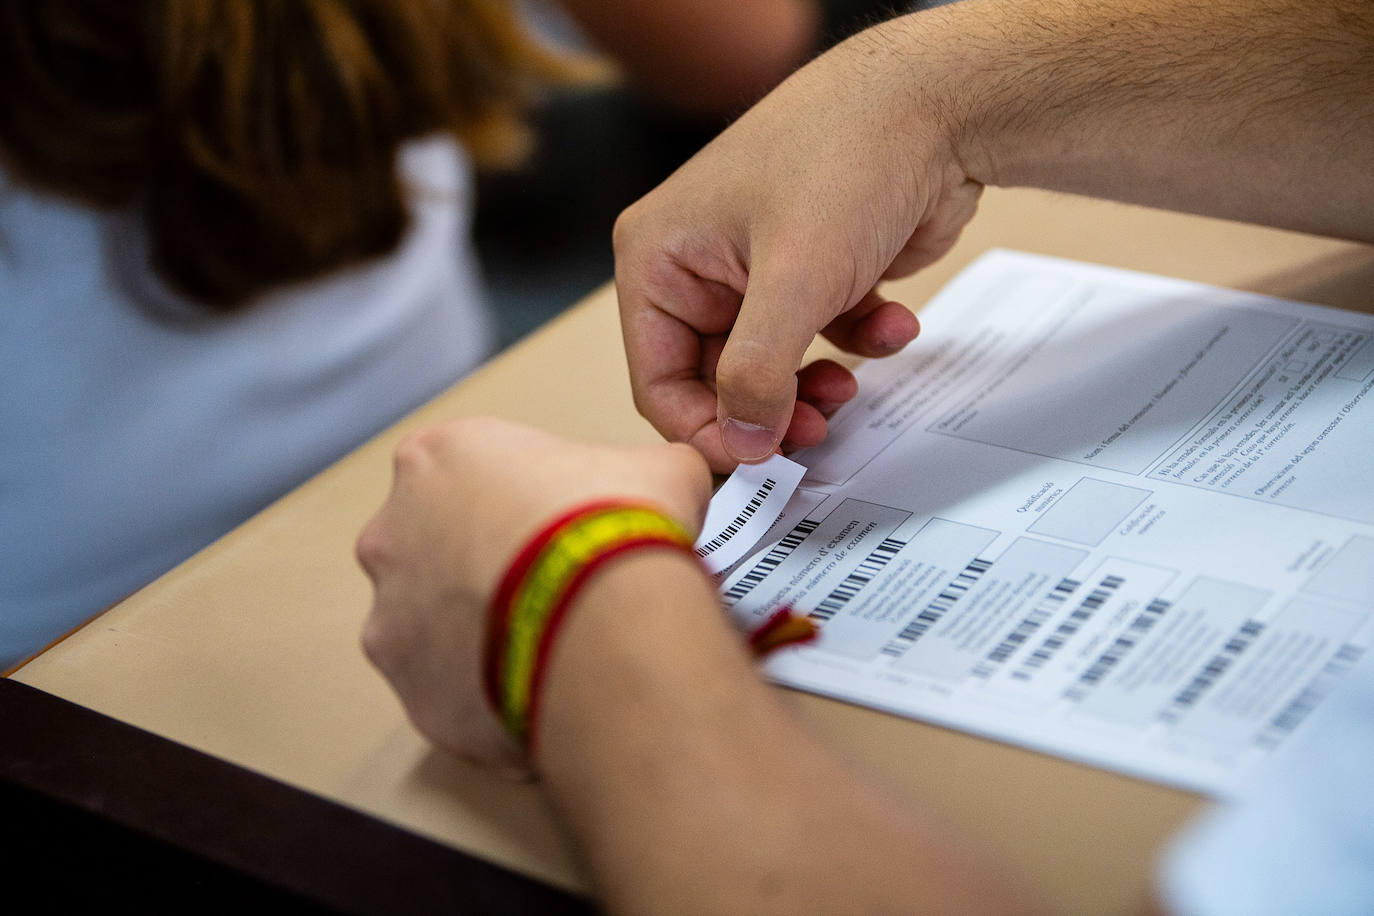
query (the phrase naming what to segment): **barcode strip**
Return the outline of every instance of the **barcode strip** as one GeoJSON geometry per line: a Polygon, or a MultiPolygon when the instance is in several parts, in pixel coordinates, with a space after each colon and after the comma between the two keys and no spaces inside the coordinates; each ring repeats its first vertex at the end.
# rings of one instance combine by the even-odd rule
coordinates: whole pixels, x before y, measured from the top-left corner
{"type": "Polygon", "coordinates": [[[986,679],[990,677],[1015,651],[1035,634],[1043,624],[1055,614],[1081,584],[1080,580],[1063,578],[1036,606],[973,670],[973,676],[986,679]]]}
{"type": "Polygon", "coordinates": [[[1161,720],[1173,722],[1195,705],[1201,697],[1232,665],[1241,654],[1265,628],[1265,623],[1251,619],[1246,621],[1231,639],[1208,662],[1192,679],[1186,687],[1175,696],[1170,706],[1159,715],[1161,720]]]}
{"type": "Polygon", "coordinates": [[[751,570],[737,581],[721,598],[727,607],[734,605],[758,584],[806,539],[808,535],[818,527],[819,521],[803,520],[767,552],[751,570]]]}
{"type": "Polygon", "coordinates": [[[1028,680],[1034,671],[1043,668],[1054,656],[1091,618],[1124,582],[1123,577],[1108,575],[1080,602],[1065,620],[1058,625],[1050,635],[1046,637],[1031,655],[1011,677],[1018,680],[1028,680]]]}
{"type": "Polygon", "coordinates": [[[983,575],[992,566],[992,561],[975,557],[965,568],[891,641],[882,650],[883,654],[898,656],[902,654],[949,611],[953,606],[983,575]]]}
{"type": "Polygon", "coordinates": [[[890,538],[886,538],[823,600],[816,607],[809,615],[814,620],[821,624],[828,621],[839,611],[905,546],[907,542],[890,538]]]}
{"type": "Polygon", "coordinates": [[[776,487],[776,481],[771,478],[766,478],[755,494],[736,517],[723,529],[721,533],[710,541],[696,548],[696,554],[700,557],[705,557],[722,547],[732,539],[756,513],[768,495],[776,487]]]}
{"type": "Polygon", "coordinates": [[[1365,649],[1346,642],[1304,689],[1273,718],[1265,730],[1255,737],[1255,743],[1271,749],[1292,732],[1334,688],[1339,680],[1363,655],[1365,649]]]}
{"type": "Polygon", "coordinates": [[[1078,682],[1065,693],[1066,698],[1078,702],[1109,673],[1144,637],[1171,607],[1171,602],[1157,598],[1150,603],[1079,678],[1078,682]]]}

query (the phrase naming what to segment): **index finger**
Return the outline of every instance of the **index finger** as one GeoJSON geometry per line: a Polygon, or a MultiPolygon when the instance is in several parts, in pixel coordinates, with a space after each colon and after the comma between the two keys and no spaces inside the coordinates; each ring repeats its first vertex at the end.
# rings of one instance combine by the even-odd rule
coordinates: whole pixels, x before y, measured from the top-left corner
{"type": "Polygon", "coordinates": [[[651,290],[629,279],[618,269],[617,287],[622,331],[633,397],[637,409],[666,439],[690,443],[705,455],[714,470],[727,470],[735,464],[725,454],[716,429],[715,359],[719,352],[718,339],[727,333],[738,312],[741,296],[728,285],[696,275],[674,264],[671,278],[651,290]]]}

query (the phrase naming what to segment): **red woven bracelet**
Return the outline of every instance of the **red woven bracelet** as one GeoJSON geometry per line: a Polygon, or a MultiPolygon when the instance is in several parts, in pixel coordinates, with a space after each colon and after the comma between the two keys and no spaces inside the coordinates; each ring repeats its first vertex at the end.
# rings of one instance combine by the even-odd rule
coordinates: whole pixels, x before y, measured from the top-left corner
{"type": "MultiPolygon", "coordinates": [[[[489,606],[483,665],[483,681],[486,694],[504,727],[524,747],[532,753],[543,680],[557,632],[578,592],[596,571],[612,559],[635,549],[667,548],[697,559],[691,537],[677,522],[650,506],[610,499],[587,504],[566,511],[541,528],[517,553],[501,580],[489,606]]],[[[812,621],[783,607],[749,635],[749,646],[757,657],[780,647],[809,641],[818,633],[812,621]]]]}
{"type": "Polygon", "coordinates": [[[484,684],[489,699],[505,727],[525,748],[532,749],[542,683],[556,634],[575,596],[594,573],[609,560],[635,549],[668,548],[695,558],[691,537],[677,522],[652,507],[621,501],[600,501],[568,510],[543,527],[515,556],[490,604],[484,662],[484,684]]]}

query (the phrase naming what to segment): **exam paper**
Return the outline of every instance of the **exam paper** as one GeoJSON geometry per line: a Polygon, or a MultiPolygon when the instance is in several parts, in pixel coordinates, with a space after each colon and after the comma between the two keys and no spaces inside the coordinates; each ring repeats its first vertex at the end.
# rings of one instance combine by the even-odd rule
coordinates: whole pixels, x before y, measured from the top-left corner
{"type": "MultiPolygon", "coordinates": [[[[722,599],[740,626],[753,627],[784,602],[810,615],[821,630],[816,643],[775,653],[764,670],[780,683],[1215,795],[1233,792],[1248,767],[1281,746],[1374,639],[1374,378],[1374,317],[1116,270],[1009,252],[991,252],[962,273],[922,313],[923,335],[899,355],[861,366],[859,395],[833,418],[826,444],[794,455],[807,474],[761,542],[736,538],[737,561],[718,562],[722,599]]],[[[722,489],[715,518],[734,519],[746,502],[722,489]]],[[[737,491],[752,498],[761,484],[752,480],[737,491]]]]}

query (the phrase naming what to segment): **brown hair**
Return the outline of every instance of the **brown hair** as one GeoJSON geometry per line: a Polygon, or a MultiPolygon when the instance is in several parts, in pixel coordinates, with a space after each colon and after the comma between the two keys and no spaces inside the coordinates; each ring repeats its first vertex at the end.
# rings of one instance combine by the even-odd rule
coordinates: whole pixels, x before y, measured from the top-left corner
{"type": "Polygon", "coordinates": [[[445,130],[459,137],[479,164],[508,163],[523,149],[522,113],[535,87],[571,72],[528,40],[502,0],[0,0],[0,155],[14,177],[100,207],[140,206],[155,267],[180,292],[227,311],[275,284],[300,280],[395,248],[408,222],[405,200],[395,174],[394,157],[402,140],[445,130]]]}

